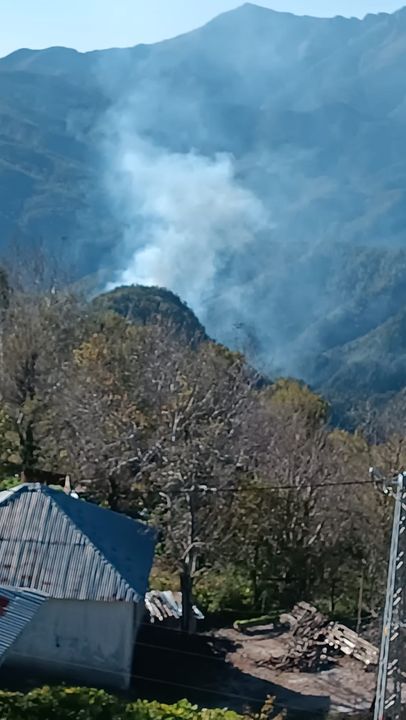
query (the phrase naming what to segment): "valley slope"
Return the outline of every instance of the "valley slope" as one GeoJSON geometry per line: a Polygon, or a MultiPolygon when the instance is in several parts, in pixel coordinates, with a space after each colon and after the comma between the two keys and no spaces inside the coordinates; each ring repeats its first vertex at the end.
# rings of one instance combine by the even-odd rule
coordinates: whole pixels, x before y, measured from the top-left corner
{"type": "MultiPolygon", "coordinates": [[[[193,32],[155,45],[82,54],[62,47],[39,51],[21,50],[0,61],[0,239],[5,246],[18,237],[23,244],[42,239],[50,250],[59,248],[63,237],[79,276],[99,271],[117,279],[145,240],[145,216],[124,213],[105,180],[111,160],[113,132],[106,146],[106,126],[111,118],[125,117],[127,136],[141,138],[173,161],[192,152],[212,162],[218,152],[231,158],[234,184],[252,194],[270,216],[265,226],[253,229],[248,242],[233,251],[232,241],[221,247],[219,231],[210,276],[196,303],[195,280],[203,272],[202,257],[197,258],[195,274],[171,286],[196,310],[210,335],[251,352],[259,365],[274,374],[296,374],[331,396],[388,396],[403,389],[406,367],[405,339],[406,265],[406,160],[403,152],[406,136],[406,9],[393,14],[368,15],[364,20],[299,17],[246,4],[193,32]]],[[[189,251],[185,245],[175,260],[180,265],[189,251]]]]}

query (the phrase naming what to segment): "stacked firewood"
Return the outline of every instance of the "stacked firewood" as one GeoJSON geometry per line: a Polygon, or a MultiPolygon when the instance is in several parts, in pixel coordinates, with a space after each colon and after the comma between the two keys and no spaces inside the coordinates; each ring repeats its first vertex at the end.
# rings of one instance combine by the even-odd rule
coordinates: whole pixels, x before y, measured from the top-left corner
{"type": "Polygon", "coordinates": [[[294,634],[295,633],[300,632],[300,628],[304,628],[311,624],[312,627],[323,627],[328,623],[328,619],[313,606],[306,602],[303,601],[296,604],[290,613],[285,613],[280,616],[280,623],[283,625],[288,625],[294,634]]]}
{"type": "Polygon", "coordinates": [[[296,605],[291,612],[281,615],[280,619],[281,625],[288,625],[290,629],[287,651],[285,655],[273,661],[273,666],[280,670],[304,672],[316,672],[327,668],[341,655],[349,655],[361,661],[367,667],[376,665],[378,658],[377,648],[345,626],[329,622],[327,618],[315,608],[307,603],[301,602],[296,605]]]}
{"type": "Polygon", "coordinates": [[[328,619],[314,607],[302,601],[294,607],[291,613],[281,615],[280,620],[281,624],[290,626],[291,632],[290,638],[286,654],[275,662],[275,667],[280,670],[295,670],[301,672],[316,672],[327,668],[332,660],[332,654],[327,641],[327,634],[329,627],[328,619]]]}

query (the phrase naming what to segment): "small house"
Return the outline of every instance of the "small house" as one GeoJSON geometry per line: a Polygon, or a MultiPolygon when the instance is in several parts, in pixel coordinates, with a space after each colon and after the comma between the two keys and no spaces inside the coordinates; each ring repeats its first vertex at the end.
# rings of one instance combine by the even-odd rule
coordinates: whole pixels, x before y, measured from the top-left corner
{"type": "Polygon", "coordinates": [[[6,667],[34,675],[42,675],[85,684],[125,689],[130,685],[135,640],[144,612],[144,600],[153,559],[155,539],[153,531],[142,523],[41,484],[24,484],[0,494],[0,659],[6,667]]]}

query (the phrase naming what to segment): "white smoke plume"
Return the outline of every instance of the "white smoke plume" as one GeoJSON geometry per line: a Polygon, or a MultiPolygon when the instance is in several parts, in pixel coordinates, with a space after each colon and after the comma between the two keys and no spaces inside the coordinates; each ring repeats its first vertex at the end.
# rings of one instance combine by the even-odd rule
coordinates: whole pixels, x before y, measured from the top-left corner
{"type": "MultiPolygon", "coordinates": [[[[233,302],[233,277],[226,278],[228,266],[236,264],[239,255],[246,254],[256,234],[268,224],[267,215],[262,204],[252,192],[240,185],[236,177],[233,158],[225,154],[218,154],[211,158],[192,152],[174,153],[157,146],[124,128],[120,122],[115,129],[114,148],[110,147],[109,157],[114,158],[112,167],[108,168],[107,181],[110,194],[113,198],[116,213],[125,227],[123,241],[120,249],[121,267],[113,285],[136,284],[163,286],[177,293],[204,319],[206,303],[218,294],[218,281],[222,276],[227,286],[228,305],[233,302]]],[[[238,282],[235,277],[235,303],[239,302],[238,282]]]]}

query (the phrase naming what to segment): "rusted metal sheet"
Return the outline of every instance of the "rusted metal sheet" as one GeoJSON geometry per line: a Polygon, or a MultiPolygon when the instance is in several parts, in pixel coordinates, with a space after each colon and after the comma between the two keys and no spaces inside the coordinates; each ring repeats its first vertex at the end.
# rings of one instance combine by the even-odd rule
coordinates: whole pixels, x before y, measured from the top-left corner
{"type": "MultiPolygon", "coordinates": [[[[150,618],[151,623],[158,621],[163,622],[170,619],[180,620],[182,616],[182,594],[179,592],[165,591],[151,591],[146,593],[145,598],[145,606],[150,618]]],[[[193,613],[196,619],[203,620],[204,616],[196,606],[193,606],[193,613]]]]}
{"type": "Polygon", "coordinates": [[[0,665],[5,659],[8,651],[26,627],[31,621],[43,603],[48,599],[46,595],[29,590],[22,590],[0,586],[0,665]]]}
{"type": "Polygon", "coordinates": [[[137,601],[144,596],[153,559],[155,537],[153,531],[144,524],[93,504],[73,498],[63,492],[38,484],[21,485],[13,491],[0,494],[0,584],[22,588],[30,588],[60,599],[67,598],[72,599],[137,601]]]}

